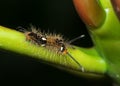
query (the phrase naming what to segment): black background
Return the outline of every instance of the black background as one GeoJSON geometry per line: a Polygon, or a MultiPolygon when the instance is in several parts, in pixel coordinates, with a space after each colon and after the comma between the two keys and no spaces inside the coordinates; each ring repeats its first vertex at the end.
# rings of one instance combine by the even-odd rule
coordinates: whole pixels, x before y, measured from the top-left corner
{"type": "MultiPolygon", "coordinates": [[[[75,10],[72,0],[5,0],[1,0],[0,3],[0,25],[8,27],[15,29],[20,26],[26,28],[31,24],[35,25],[37,27],[41,28],[42,31],[48,31],[63,34],[65,38],[72,39],[83,34],[87,35],[86,36],[85,38],[81,39],[74,43],[73,44],[83,47],[92,47],[93,45],[84,24],[80,19],[75,10]]],[[[2,80],[1,79],[0,83],[3,82],[2,84],[16,85],[22,85],[43,86],[49,84],[49,85],[58,86],[85,86],[110,86],[110,82],[107,80],[89,80],[82,77],[78,77],[73,75],[44,64],[40,63],[40,61],[35,59],[29,58],[26,56],[19,55],[1,50],[0,55],[0,77],[2,80]]]]}

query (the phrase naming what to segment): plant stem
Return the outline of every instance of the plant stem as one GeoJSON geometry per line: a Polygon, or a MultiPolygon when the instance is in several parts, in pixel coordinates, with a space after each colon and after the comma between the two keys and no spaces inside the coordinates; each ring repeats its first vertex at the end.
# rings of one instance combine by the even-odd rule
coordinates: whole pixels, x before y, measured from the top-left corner
{"type": "Polygon", "coordinates": [[[83,72],[80,68],[78,64],[69,57],[70,56],[66,54],[64,55],[60,55],[52,51],[47,49],[47,48],[33,44],[30,42],[26,41],[26,35],[25,37],[24,33],[19,32],[5,27],[0,26],[0,48],[4,50],[11,51],[20,54],[27,55],[33,58],[39,59],[43,62],[45,62],[52,65],[69,71],[69,72],[73,72],[78,74],[79,73],[89,74],[89,73],[94,75],[101,75],[105,73],[106,73],[106,64],[105,62],[99,55],[96,51],[94,47],[92,48],[81,48],[76,46],[72,46],[75,48],[67,47],[68,51],[74,59],[75,59],[84,67],[85,71],[83,72]]]}

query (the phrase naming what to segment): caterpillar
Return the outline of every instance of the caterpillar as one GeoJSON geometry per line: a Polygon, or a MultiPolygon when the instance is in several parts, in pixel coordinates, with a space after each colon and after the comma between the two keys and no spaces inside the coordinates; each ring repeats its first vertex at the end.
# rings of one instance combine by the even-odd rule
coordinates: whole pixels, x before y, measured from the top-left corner
{"type": "Polygon", "coordinates": [[[30,31],[28,31],[25,29],[20,27],[21,32],[23,32],[24,33],[26,37],[26,41],[30,41],[30,42],[39,46],[41,46],[49,49],[50,48],[55,52],[59,53],[60,54],[65,54],[69,55],[70,58],[75,61],[76,65],[77,63],[83,72],[84,70],[84,69],[82,65],[72,56],[71,55],[67,50],[67,45],[69,45],[73,42],[85,36],[86,35],[81,35],[78,37],[74,39],[69,41],[70,42],[66,42],[61,35],[59,35],[48,33],[41,32],[41,31],[36,29],[36,27],[32,26],[30,27],[30,31]]]}

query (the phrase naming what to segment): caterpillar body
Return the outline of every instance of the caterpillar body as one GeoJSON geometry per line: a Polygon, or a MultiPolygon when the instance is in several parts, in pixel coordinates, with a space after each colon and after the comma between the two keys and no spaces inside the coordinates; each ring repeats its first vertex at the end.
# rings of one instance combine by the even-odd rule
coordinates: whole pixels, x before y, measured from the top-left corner
{"type": "Polygon", "coordinates": [[[82,35],[72,40],[67,43],[63,38],[61,35],[51,34],[47,33],[43,33],[39,30],[38,30],[34,27],[32,26],[30,29],[30,31],[26,31],[28,30],[22,28],[21,31],[24,32],[24,33],[26,37],[26,41],[30,41],[30,42],[39,46],[46,47],[44,48],[51,49],[53,51],[58,53],[59,54],[63,54],[61,55],[65,54],[69,55],[70,58],[76,62],[76,65],[77,63],[80,67],[83,73],[84,69],[83,66],[72,56],[71,55],[67,50],[67,46],[69,46],[71,42],[72,43],[74,41],[75,41],[85,36],[86,35],[82,35]]]}

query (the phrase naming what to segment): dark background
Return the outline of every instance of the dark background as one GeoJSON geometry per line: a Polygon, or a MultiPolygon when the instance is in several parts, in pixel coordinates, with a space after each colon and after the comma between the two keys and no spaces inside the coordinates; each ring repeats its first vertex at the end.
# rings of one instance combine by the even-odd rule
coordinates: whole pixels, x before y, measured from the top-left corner
{"type": "MultiPolygon", "coordinates": [[[[5,0],[1,0],[0,3],[0,25],[8,27],[15,29],[20,26],[26,28],[31,24],[35,25],[37,27],[41,28],[42,31],[48,31],[63,34],[65,38],[69,39],[73,39],[76,37],[81,35],[82,34],[86,34],[85,38],[83,38],[79,40],[72,44],[74,44],[83,47],[92,47],[92,43],[85,26],[83,22],[81,21],[74,8],[72,0],[5,0]]],[[[82,77],[78,77],[73,75],[44,64],[40,63],[40,61],[39,60],[30,58],[26,56],[23,56],[8,52],[1,50],[0,53],[0,78],[2,79],[0,83],[12,85],[22,85],[43,86],[49,84],[49,85],[58,86],[65,86],[63,85],[70,86],[103,86],[104,83],[104,86],[110,86],[110,84],[108,80],[89,80],[82,77]]]]}

